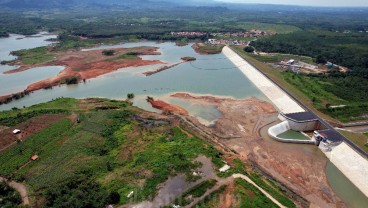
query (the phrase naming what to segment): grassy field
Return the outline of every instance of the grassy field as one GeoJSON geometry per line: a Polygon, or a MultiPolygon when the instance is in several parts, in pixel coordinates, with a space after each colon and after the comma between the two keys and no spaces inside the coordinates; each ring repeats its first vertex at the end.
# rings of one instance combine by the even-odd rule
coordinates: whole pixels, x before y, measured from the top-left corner
{"type": "Polygon", "coordinates": [[[37,47],[39,48],[27,49],[21,50],[12,52],[12,54],[18,56],[19,60],[21,60],[23,64],[29,65],[33,65],[38,64],[49,62],[53,60],[54,56],[53,54],[48,54],[48,47],[37,47]]]}
{"type": "Polygon", "coordinates": [[[210,54],[216,54],[221,53],[224,46],[225,45],[197,45],[197,49],[199,53],[210,54]]]}
{"type": "Polygon", "coordinates": [[[233,187],[227,186],[223,186],[217,191],[213,192],[210,196],[206,197],[203,201],[194,206],[196,208],[206,208],[221,207],[221,204],[223,204],[225,199],[225,194],[224,196],[225,191],[230,195],[231,199],[231,207],[251,208],[266,207],[279,207],[263,194],[263,193],[243,179],[235,179],[233,187]]]}
{"type": "Polygon", "coordinates": [[[1,112],[0,117],[0,125],[9,126],[13,126],[29,119],[36,116],[46,114],[68,114],[72,112],[70,111],[77,110],[77,107],[78,101],[74,99],[63,98],[65,99],[57,99],[53,101],[46,104],[44,103],[39,104],[26,108],[10,110],[11,111],[5,111],[1,112]]]}
{"type": "Polygon", "coordinates": [[[316,64],[313,59],[314,58],[303,56],[301,56],[289,54],[280,54],[274,53],[276,54],[258,55],[254,54],[250,54],[248,55],[259,61],[269,63],[279,63],[280,61],[293,59],[299,61],[300,61],[311,64],[316,64]]]}
{"type": "Polygon", "coordinates": [[[343,135],[348,138],[357,145],[364,151],[367,153],[368,153],[368,133],[363,134],[361,133],[356,133],[340,130],[338,131],[343,135]]]}

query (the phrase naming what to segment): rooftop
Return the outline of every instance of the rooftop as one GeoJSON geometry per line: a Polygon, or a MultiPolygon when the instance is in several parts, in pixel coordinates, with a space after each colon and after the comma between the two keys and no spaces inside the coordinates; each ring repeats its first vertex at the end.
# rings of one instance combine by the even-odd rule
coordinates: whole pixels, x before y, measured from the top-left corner
{"type": "Polygon", "coordinates": [[[329,141],[335,142],[339,142],[344,141],[344,137],[336,131],[332,129],[327,129],[325,130],[321,130],[317,132],[321,134],[321,135],[326,136],[329,141]]]}
{"type": "Polygon", "coordinates": [[[300,121],[317,120],[319,119],[314,115],[314,114],[309,111],[305,111],[307,112],[301,112],[295,113],[283,114],[287,117],[293,120],[300,121]]]}

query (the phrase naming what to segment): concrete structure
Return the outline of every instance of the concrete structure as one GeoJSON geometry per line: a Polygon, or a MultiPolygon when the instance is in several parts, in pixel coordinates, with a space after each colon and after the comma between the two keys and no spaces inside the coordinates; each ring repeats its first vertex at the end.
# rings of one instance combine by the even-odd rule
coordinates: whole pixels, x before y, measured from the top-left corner
{"type": "Polygon", "coordinates": [[[319,121],[319,120],[316,116],[308,111],[304,112],[300,112],[296,113],[285,114],[281,112],[278,117],[282,121],[288,121],[290,128],[291,129],[295,131],[311,131],[323,129],[327,128],[319,121]]]}
{"type": "Polygon", "coordinates": [[[321,142],[320,148],[326,155],[335,166],[361,191],[368,197],[368,163],[366,159],[360,156],[360,155],[344,142],[336,146],[332,145],[328,143],[321,142]]]}
{"type": "Polygon", "coordinates": [[[286,113],[305,112],[305,109],[303,108],[285,92],[270,80],[255,68],[237,54],[226,45],[223,49],[223,53],[234,65],[238,67],[241,72],[270,100],[273,102],[273,103],[281,112],[286,113]]]}
{"type": "Polygon", "coordinates": [[[299,102],[266,76],[228,47],[226,46],[223,50],[224,55],[238,67],[242,73],[256,85],[273,103],[280,111],[279,117],[283,122],[270,128],[268,132],[271,137],[279,141],[296,143],[296,140],[289,140],[277,137],[282,133],[290,129],[295,130],[303,130],[307,131],[312,130],[320,130],[317,132],[327,139],[320,141],[320,148],[337,168],[357,187],[368,197],[368,182],[367,178],[368,174],[368,160],[366,154],[353,143],[339,133],[328,123],[319,118],[313,113],[308,111],[307,107],[299,102]]]}
{"type": "Polygon", "coordinates": [[[309,140],[291,139],[282,138],[277,135],[279,135],[289,130],[294,130],[292,129],[291,129],[288,121],[284,121],[282,122],[269,128],[268,131],[269,136],[278,141],[287,143],[306,144],[314,144],[317,142],[313,139],[309,140]]]}

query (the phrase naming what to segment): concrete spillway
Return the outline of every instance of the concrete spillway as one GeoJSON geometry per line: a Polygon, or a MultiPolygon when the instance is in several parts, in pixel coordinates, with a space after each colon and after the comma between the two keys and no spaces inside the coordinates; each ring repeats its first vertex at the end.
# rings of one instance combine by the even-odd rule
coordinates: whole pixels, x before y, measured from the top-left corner
{"type": "Polygon", "coordinates": [[[235,65],[239,68],[239,69],[257,88],[261,90],[264,95],[282,112],[286,114],[288,113],[303,112],[305,111],[298,103],[291,98],[286,93],[270,80],[236,53],[226,45],[223,50],[223,54],[235,65]]]}
{"type": "Polygon", "coordinates": [[[325,144],[321,143],[320,148],[326,155],[335,166],[360,190],[364,194],[368,197],[368,161],[360,155],[344,142],[334,147],[325,147],[325,144]]]}
{"type": "Polygon", "coordinates": [[[282,122],[269,128],[268,130],[268,134],[273,138],[278,141],[288,143],[307,144],[315,144],[315,141],[313,140],[308,140],[292,139],[288,139],[277,136],[291,129],[289,124],[288,121],[284,121],[282,122]]]}

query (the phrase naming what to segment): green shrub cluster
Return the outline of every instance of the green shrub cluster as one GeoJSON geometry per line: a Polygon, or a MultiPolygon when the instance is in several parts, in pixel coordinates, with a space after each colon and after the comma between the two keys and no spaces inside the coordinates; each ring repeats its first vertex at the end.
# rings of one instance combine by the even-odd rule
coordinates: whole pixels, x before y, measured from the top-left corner
{"type": "Polygon", "coordinates": [[[8,185],[5,181],[1,181],[3,182],[0,182],[0,207],[3,208],[12,208],[16,207],[22,203],[22,200],[20,195],[16,190],[9,186],[8,185]]]}
{"type": "Polygon", "coordinates": [[[14,126],[18,124],[28,120],[29,119],[40,115],[51,114],[66,114],[70,112],[68,110],[58,109],[37,109],[39,110],[35,110],[28,112],[22,112],[18,113],[14,116],[12,116],[0,118],[0,125],[7,126],[14,126]]]}

